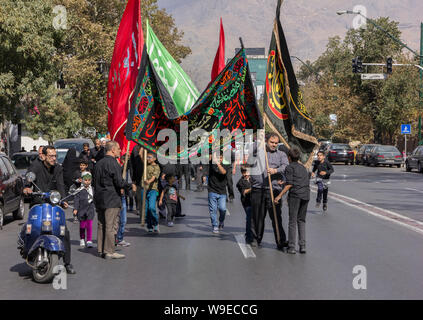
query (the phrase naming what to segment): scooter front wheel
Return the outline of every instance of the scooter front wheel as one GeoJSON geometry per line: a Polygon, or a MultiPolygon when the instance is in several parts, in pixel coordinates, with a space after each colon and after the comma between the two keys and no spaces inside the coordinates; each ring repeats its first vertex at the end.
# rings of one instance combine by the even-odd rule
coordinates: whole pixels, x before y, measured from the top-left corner
{"type": "Polygon", "coordinates": [[[45,265],[41,267],[34,269],[33,270],[33,276],[34,280],[38,283],[48,283],[52,281],[55,275],[54,271],[55,265],[56,267],[59,263],[59,259],[58,255],[53,253],[49,253],[48,256],[48,263],[45,265]]]}

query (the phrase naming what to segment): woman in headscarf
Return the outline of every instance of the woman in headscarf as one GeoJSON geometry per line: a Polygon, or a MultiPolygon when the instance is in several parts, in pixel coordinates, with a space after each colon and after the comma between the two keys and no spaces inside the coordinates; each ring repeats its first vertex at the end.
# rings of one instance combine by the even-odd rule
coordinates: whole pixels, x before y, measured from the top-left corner
{"type": "Polygon", "coordinates": [[[76,149],[74,148],[70,148],[67,153],[64,160],[62,165],[63,169],[63,176],[66,189],[66,192],[68,192],[70,187],[73,183],[73,178],[75,171],[79,170],[80,161],[78,157],[76,155],[76,149]]]}

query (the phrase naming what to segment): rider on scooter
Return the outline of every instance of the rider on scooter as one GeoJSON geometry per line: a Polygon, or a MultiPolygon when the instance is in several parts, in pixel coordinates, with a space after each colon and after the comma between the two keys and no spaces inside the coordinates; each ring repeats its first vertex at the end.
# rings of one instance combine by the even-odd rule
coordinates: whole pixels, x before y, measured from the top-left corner
{"type": "MultiPolygon", "coordinates": [[[[57,156],[56,149],[52,146],[45,146],[42,151],[44,156],[42,161],[36,161],[32,162],[27,172],[33,172],[37,176],[34,182],[41,192],[48,192],[52,190],[57,190],[63,199],[65,196],[65,191],[62,167],[56,163],[57,156]]],[[[64,239],[64,243],[66,251],[64,257],[65,268],[68,274],[75,274],[76,272],[71,263],[71,255],[70,234],[68,229],[66,228],[64,239]]],[[[31,196],[30,208],[34,205],[42,203],[42,201],[39,197],[31,196]]],[[[34,191],[28,187],[22,191],[26,194],[30,194],[34,191]]],[[[62,207],[67,208],[68,206],[67,202],[63,202],[62,207]]]]}

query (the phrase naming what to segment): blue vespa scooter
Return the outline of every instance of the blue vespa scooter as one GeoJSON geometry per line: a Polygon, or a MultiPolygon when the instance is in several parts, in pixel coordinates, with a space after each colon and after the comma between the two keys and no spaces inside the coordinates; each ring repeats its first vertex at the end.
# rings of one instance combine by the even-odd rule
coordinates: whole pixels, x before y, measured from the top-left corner
{"type": "MultiPolygon", "coordinates": [[[[63,242],[66,230],[66,219],[64,210],[59,205],[67,198],[74,195],[80,191],[73,186],[68,197],[62,200],[59,191],[43,192],[33,192],[31,196],[39,196],[42,200],[42,204],[35,205],[29,210],[28,219],[18,236],[18,248],[22,257],[31,268],[34,280],[39,283],[47,283],[52,281],[57,271],[55,268],[59,264],[59,260],[63,258],[66,250],[63,242]]],[[[35,174],[30,171],[25,177],[27,182],[32,183],[39,191],[39,188],[34,184],[35,174]]]]}

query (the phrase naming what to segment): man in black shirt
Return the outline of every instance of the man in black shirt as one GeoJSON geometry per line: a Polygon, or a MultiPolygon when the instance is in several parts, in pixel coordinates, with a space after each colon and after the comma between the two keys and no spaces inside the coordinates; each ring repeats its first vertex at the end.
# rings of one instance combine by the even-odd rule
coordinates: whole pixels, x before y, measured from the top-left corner
{"type": "Polygon", "coordinates": [[[315,173],[317,170],[317,182],[318,190],[316,202],[316,208],[319,208],[322,198],[323,194],[323,210],[326,211],[327,209],[328,187],[328,181],[330,178],[330,176],[334,171],[332,164],[327,160],[323,151],[319,151],[317,155],[318,159],[314,164],[312,172],[312,177],[315,177],[315,173]]]}
{"type": "MultiPolygon", "coordinates": [[[[131,185],[122,178],[122,170],[116,159],[120,156],[121,150],[119,144],[113,140],[106,143],[106,156],[96,164],[95,168],[94,183],[94,199],[98,216],[98,228],[97,237],[98,251],[99,255],[107,259],[121,259],[126,257],[122,254],[115,253],[115,238],[118,229],[119,215],[122,203],[121,196],[121,189],[128,189],[131,185]]],[[[133,184],[133,189],[136,187],[133,184]]]]}
{"type": "MultiPolygon", "coordinates": [[[[37,160],[32,162],[27,172],[33,172],[36,176],[34,183],[40,190],[42,192],[49,192],[53,190],[57,190],[63,199],[65,196],[65,187],[63,177],[63,171],[61,166],[56,162],[57,156],[56,149],[52,146],[46,146],[41,149],[42,151],[37,160]]],[[[64,259],[65,266],[67,273],[72,274],[76,273],[71,263],[71,256],[70,233],[66,227],[64,239],[65,252],[64,259]]],[[[31,197],[30,208],[34,205],[42,203],[42,199],[38,197],[31,197]]],[[[24,188],[24,194],[30,194],[34,191],[30,188],[24,188]]],[[[62,207],[67,208],[68,204],[64,202],[62,207]]]]}
{"type": "Polygon", "coordinates": [[[306,253],[305,246],[305,221],[308,205],[310,198],[309,175],[307,170],[299,161],[300,153],[298,149],[292,148],[289,152],[288,156],[290,163],[286,168],[285,172],[286,180],[286,184],[282,192],[274,200],[277,204],[284,194],[289,190],[288,200],[289,210],[288,253],[292,254],[296,253],[295,247],[296,241],[296,228],[298,224],[299,241],[300,253],[306,253]]]}
{"type": "Polygon", "coordinates": [[[229,165],[222,165],[223,155],[220,155],[220,159],[214,156],[212,161],[209,166],[208,193],[208,199],[209,209],[211,221],[213,228],[213,233],[218,234],[220,229],[221,231],[224,226],[224,222],[226,214],[226,201],[227,193],[226,195],[227,179],[227,172],[229,169],[229,165]],[[219,225],[217,218],[217,211],[218,209],[220,214],[219,219],[219,225]]]}

